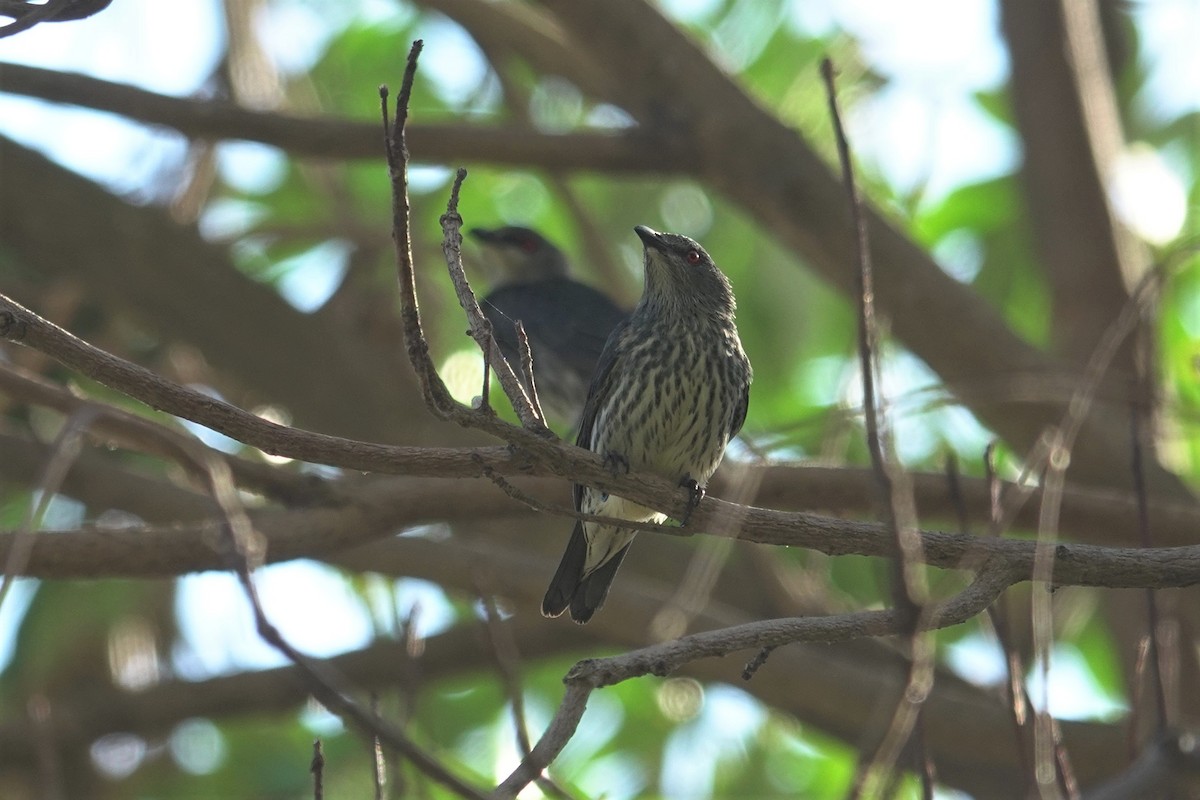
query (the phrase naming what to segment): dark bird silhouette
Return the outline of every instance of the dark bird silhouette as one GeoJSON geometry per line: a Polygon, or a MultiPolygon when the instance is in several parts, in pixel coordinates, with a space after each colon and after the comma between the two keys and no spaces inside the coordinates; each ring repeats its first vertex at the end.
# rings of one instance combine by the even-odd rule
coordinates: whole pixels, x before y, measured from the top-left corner
{"type": "Polygon", "coordinates": [[[506,358],[520,376],[521,366],[515,321],[520,319],[528,338],[533,359],[534,378],[543,410],[551,417],[574,426],[582,411],[593,372],[612,329],[628,315],[602,293],[569,277],[567,260],[561,251],[538,233],[526,227],[510,226],[492,230],[474,228],[471,233],[485,251],[486,264],[497,277],[493,290],[482,300],[481,309],[492,324],[494,338],[506,358]]]}

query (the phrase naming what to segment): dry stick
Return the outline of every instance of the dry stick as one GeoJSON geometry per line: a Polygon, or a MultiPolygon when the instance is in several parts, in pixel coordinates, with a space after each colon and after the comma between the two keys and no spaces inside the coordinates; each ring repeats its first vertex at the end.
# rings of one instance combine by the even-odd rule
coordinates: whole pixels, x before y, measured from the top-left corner
{"type": "MultiPolygon", "coordinates": [[[[1046,588],[1032,592],[1031,610],[1034,652],[1042,671],[1043,691],[1048,694],[1048,676],[1053,630],[1051,582],[1057,551],[1057,528],[1066,472],[1075,440],[1087,416],[1100,384],[1121,344],[1136,328],[1146,303],[1161,279],[1164,268],[1160,267],[1148,272],[1138,283],[1117,319],[1106,330],[1086,366],[1085,379],[1072,395],[1066,417],[1060,425],[1048,427],[1038,443],[1046,452],[1046,471],[1038,526],[1032,579],[1046,588]]],[[[1057,797],[1059,785],[1071,798],[1079,797],[1079,792],[1062,739],[1060,726],[1048,711],[1048,696],[1043,696],[1042,710],[1036,712],[1034,728],[1034,776],[1039,791],[1044,798],[1057,797]]]]}
{"type": "MultiPolygon", "coordinates": [[[[1152,589],[1146,589],[1148,636],[1149,642],[1146,660],[1138,659],[1148,670],[1153,688],[1157,711],[1156,734],[1159,738],[1165,735],[1168,725],[1168,708],[1162,670],[1160,644],[1158,635],[1159,623],[1159,611],[1156,592],[1152,589]]],[[[1149,518],[1147,492],[1143,463],[1142,414],[1146,411],[1137,400],[1139,386],[1135,387],[1134,395],[1135,399],[1130,408],[1131,436],[1131,464],[1133,476],[1133,486],[1137,502],[1139,536],[1142,547],[1147,548],[1153,547],[1149,518]]],[[[1131,725],[1135,723],[1138,716],[1136,706],[1131,716],[1131,725]]],[[[1135,683],[1140,684],[1142,676],[1140,672],[1135,670],[1135,683]]]]}
{"type": "MultiPolygon", "coordinates": [[[[155,408],[202,425],[269,454],[354,470],[442,477],[482,477],[479,467],[481,457],[494,469],[503,468],[510,474],[568,475],[572,480],[662,507],[662,501],[646,500],[647,489],[669,493],[674,502],[660,509],[673,516],[682,513],[688,493],[673,482],[651,474],[614,476],[598,455],[534,431],[509,424],[491,413],[482,413],[451,400],[449,409],[436,405],[439,394],[449,395],[432,365],[418,317],[415,330],[405,330],[406,340],[418,342],[417,374],[431,376],[426,399],[435,414],[463,426],[483,430],[522,450],[515,455],[510,447],[476,448],[435,448],[377,444],[282,426],[225,402],[170,381],[81,340],[0,293],[0,338],[30,347],[99,382],[155,408]]],[[[729,504],[715,497],[695,514],[689,536],[699,529],[698,521],[729,504]]],[[[638,530],[672,529],[652,524],[638,530]]]]}
{"type": "Polygon", "coordinates": [[[49,0],[43,4],[28,4],[28,13],[23,13],[12,22],[0,27],[0,38],[11,36],[29,29],[42,22],[53,22],[64,11],[77,0],[49,0]]]}
{"type": "Polygon", "coordinates": [[[479,408],[483,410],[491,409],[490,396],[491,372],[491,353],[489,348],[484,349],[482,354],[483,358],[483,368],[482,383],[479,408]]]}
{"type": "MultiPolygon", "coordinates": [[[[1004,656],[1006,679],[1004,686],[1007,703],[1011,710],[1017,755],[1025,786],[1030,789],[1036,787],[1036,779],[1032,767],[1030,756],[1032,741],[1029,716],[1030,702],[1024,683],[1024,669],[1020,654],[1013,643],[1008,617],[1002,604],[1001,598],[987,609],[999,645],[1004,656]]],[[[985,474],[990,488],[991,509],[989,531],[989,536],[998,537],[1002,530],[1003,510],[1001,506],[1001,488],[994,461],[995,445],[994,440],[985,448],[984,459],[985,474]]]]}
{"type": "Polygon", "coordinates": [[[518,343],[518,348],[520,355],[520,366],[528,391],[528,398],[538,418],[544,423],[545,419],[537,389],[535,377],[532,350],[522,320],[513,320],[518,343]]]}
{"type": "Polygon", "coordinates": [[[252,541],[255,535],[244,510],[237,507],[238,500],[232,486],[218,469],[214,469],[212,490],[226,517],[224,531],[231,545],[229,554],[233,569],[250,603],[258,635],[299,667],[315,698],[329,710],[369,737],[375,737],[400,752],[422,772],[460,796],[467,798],[484,798],[482,792],[459,778],[409,739],[404,733],[353,701],[345,690],[338,686],[338,681],[317,663],[290,645],[268,619],[262,607],[252,575],[251,558],[247,553],[246,541],[252,541]]]}
{"type": "MultiPolygon", "coordinates": [[[[517,742],[523,758],[528,758],[533,748],[528,734],[520,672],[520,655],[514,638],[499,614],[493,595],[480,589],[478,594],[485,611],[484,626],[501,683],[509,700],[517,742]]],[[[544,794],[564,800],[570,800],[571,796],[547,775],[541,774],[534,780],[544,794]]]]}
{"type": "MultiPolygon", "coordinates": [[[[918,634],[924,591],[917,568],[921,560],[921,543],[911,516],[902,512],[901,491],[891,472],[896,468],[885,459],[879,431],[879,412],[876,402],[875,371],[877,360],[878,332],[875,316],[873,275],[868,238],[861,200],[855,179],[851,154],[838,106],[833,63],[826,57],[821,65],[849,209],[855,235],[855,248],[858,265],[858,347],[863,386],[866,440],[886,522],[893,533],[895,550],[892,562],[892,602],[902,622],[902,634],[908,639],[909,661],[904,687],[887,731],[866,763],[860,765],[850,797],[857,798],[867,791],[869,783],[891,773],[910,737],[933,681],[932,637],[918,634]]],[[[923,793],[928,796],[933,792],[928,773],[921,769],[923,793]]],[[[926,758],[919,739],[916,744],[918,763],[924,765],[926,758]]]]}
{"type": "Polygon", "coordinates": [[[516,428],[497,418],[489,408],[469,409],[453,399],[433,364],[421,321],[416,294],[411,243],[411,215],[408,194],[407,166],[409,161],[406,132],[412,83],[422,42],[416,40],[406,68],[404,82],[396,102],[396,120],[389,122],[386,85],[379,88],[393,207],[393,241],[396,253],[402,322],[407,353],[428,406],[435,415],[466,427],[477,428],[538,452],[536,439],[554,438],[533,407],[511,367],[503,356],[490,332],[490,324],[482,313],[467,279],[461,261],[462,219],[457,210],[459,193],[467,171],[461,168],[457,171],[446,212],[442,217],[443,247],[448,269],[460,303],[467,314],[470,334],[489,359],[524,428],[516,428]]]}
{"type": "Polygon", "coordinates": [[[23,573],[33,550],[36,529],[39,525],[50,503],[57,494],[68,472],[80,453],[83,435],[86,430],[104,410],[100,405],[87,405],[71,414],[52,447],[51,456],[31,497],[31,502],[13,538],[13,542],[4,563],[3,578],[0,582],[0,607],[4,601],[17,576],[23,573]]]}
{"type": "Polygon", "coordinates": [[[1048,455],[1043,498],[1040,510],[1033,570],[1033,587],[1031,605],[1031,621],[1035,662],[1041,671],[1042,685],[1041,707],[1034,714],[1034,774],[1036,787],[1043,800],[1058,800],[1061,788],[1065,788],[1070,798],[1078,795],[1070,789],[1073,782],[1061,742],[1061,734],[1049,710],[1049,674],[1051,649],[1053,642],[1052,576],[1056,554],[1057,524],[1066,469],[1071,458],[1062,428],[1050,427],[1042,435],[1048,455]]]}
{"type": "MultiPolygon", "coordinates": [[[[79,396],[61,385],[48,381],[41,376],[10,363],[0,363],[0,390],[12,398],[53,409],[68,416],[90,406],[103,406],[105,411],[88,429],[94,436],[146,454],[173,459],[175,451],[162,445],[162,441],[174,438],[192,440],[187,433],[117,407],[79,396]]],[[[335,498],[333,483],[316,475],[302,475],[213,450],[213,455],[226,461],[239,485],[290,505],[311,505],[335,498]]]]}
{"type": "MultiPolygon", "coordinates": [[[[354,703],[313,661],[290,646],[268,620],[260,605],[251,576],[252,567],[262,562],[264,554],[262,538],[254,529],[238,497],[228,464],[196,440],[172,434],[161,443],[190,471],[207,477],[207,488],[223,518],[222,532],[230,545],[224,555],[231,561],[251,603],[260,635],[295,663],[309,683],[315,697],[332,712],[369,735],[377,735],[389,745],[401,751],[429,776],[465,797],[483,797],[479,791],[463,782],[414,744],[400,731],[388,725],[354,703]]],[[[47,497],[56,487],[48,484],[58,482],[69,463],[65,455],[78,446],[84,423],[105,412],[103,407],[91,405],[86,412],[78,414],[73,425],[68,425],[60,439],[65,443],[58,450],[59,455],[46,471],[52,478],[45,488],[47,497]]]]}
{"type": "MultiPolygon", "coordinates": [[[[798,642],[834,643],[866,637],[903,635],[906,623],[893,608],[824,616],[813,616],[762,620],[689,635],[615,656],[579,661],[565,676],[567,693],[548,729],[528,757],[496,790],[495,798],[513,798],[554,759],[573,734],[591,691],[645,675],[664,676],[695,660],[708,657],[722,657],[742,650],[782,646],[798,642]]],[[[980,570],[972,582],[957,595],[931,606],[918,618],[924,630],[933,630],[963,623],[983,611],[1012,581],[1015,571],[1001,560],[990,560],[980,570]]]]}
{"type": "MultiPolygon", "coordinates": [[[[558,440],[548,440],[490,415],[477,415],[461,423],[478,427],[518,447],[433,448],[381,444],[343,438],[279,425],[224,402],[166,380],[144,368],[94,347],[0,294],[0,338],[43,352],[70,368],[151,407],[197,423],[268,453],[298,460],[361,471],[446,478],[484,477],[481,465],[490,466],[497,474],[559,476],[621,495],[672,515],[683,512],[687,490],[652,474],[613,476],[597,455],[558,440]]],[[[877,526],[805,512],[778,511],[734,504],[713,496],[694,513],[690,530],[652,525],[640,528],[668,535],[685,535],[742,523],[738,538],[766,544],[806,547],[831,555],[888,555],[877,526]]],[[[1081,559],[1055,571],[1057,585],[1097,585],[1123,588],[1174,587],[1200,582],[1194,546],[1144,549],[1083,545],[1060,545],[1062,550],[1081,559]],[[1096,569],[1083,569],[1083,559],[1095,559],[1096,569]]],[[[956,569],[965,557],[999,555],[1025,562],[1032,551],[1033,542],[971,539],[927,531],[922,534],[928,564],[956,569]]]]}
{"type": "Polygon", "coordinates": [[[485,611],[484,624],[496,668],[511,706],[514,729],[518,745],[523,756],[527,756],[532,748],[526,725],[523,694],[519,672],[519,653],[511,633],[505,628],[496,605],[494,597],[481,589],[478,595],[485,611]]]}
{"type": "MultiPolygon", "coordinates": [[[[419,55],[423,47],[423,40],[416,40],[411,47],[396,106],[396,119],[394,125],[388,120],[388,87],[380,86],[381,111],[385,138],[385,149],[391,187],[393,216],[392,233],[397,263],[400,294],[400,312],[405,331],[422,329],[416,295],[410,230],[411,211],[408,196],[407,162],[409,157],[405,135],[412,87],[419,55]]],[[[405,336],[405,345],[423,395],[434,414],[448,419],[456,403],[432,366],[426,338],[405,336]]]]}
{"type": "MultiPolygon", "coordinates": [[[[452,186],[446,212],[440,219],[443,231],[443,250],[451,280],[460,304],[467,316],[470,334],[480,348],[491,354],[491,364],[523,427],[543,437],[554,438],[552,433],[546,426],[540,410],[535,404],[500,349],[492,333],[491,323],[483,313],[466,276],[461,257],[462,229],[463,220],[458,211],[459,194],[468,172],[463,168],[459,168],[452,186]]],[[[532,369],[532,355],[529,360],[532,369]]]]}
{"type": "Polygon", "coordinates": [[[596,687],[583,682],[570,681],[570,672],[566,681],[566,691],[558,709],[540,740],[518,766],[490,795],[490,800],[508,800],[515,797],[528,785],[538,778],[573,736],[585,710],[589,696],[596,687]]]}
{"type": "MultiPolygon", "coordinates": [[[[1066,412],[1058,427],[1063,431],[1062,440],[1068,455],[1098,393],[1102,381],[1125,338],[1133,332],[1152,291],[1156,289],[1164,274],[1183,262],[1169,260],[1146,273],[1135,287],[1117,319],[1108,327],[1084,369],[1083,380],[1071,393],[1066,412]]],[[[1054,438],[1044,434],[1037,442],[1031,454],[1025,458],[1022,472],[1015,483],[1022,488],[1011,493],[1001,521],[993,524],[993,529],[1007,529],[1023,505],[1037,490],[1028,481],[1031,476],[1046,469],[1050,453],[1049,444],[1054,438]]]]}
{"type": "Polygon", "coordinates": [[[323,778],[323,773],[325,762],[322,743],[319,738],[314,740],[313,747],[313,755],[310,766],[310,771],[313,777],[313,792],[314,800],[323,800],[324,795],[323,778]]]}
{"type": "MultiPolygon", "coordinates": [[[[384,800],[384,790],[387,780],[386,766],[382,744],[378,735],[371,736],[372,766],[372,772],[374,792],[374,800],[384,800]]],[[[373,691],[370,695],[370,710],[375,717],[382,718],[380,702],[378,694],[373,691]]]]}

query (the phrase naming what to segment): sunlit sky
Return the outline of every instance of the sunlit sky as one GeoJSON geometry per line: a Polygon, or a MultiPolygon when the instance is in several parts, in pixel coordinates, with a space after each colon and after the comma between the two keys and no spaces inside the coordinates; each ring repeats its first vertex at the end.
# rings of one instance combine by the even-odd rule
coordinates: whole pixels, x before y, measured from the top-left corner
{"type": "MultiPolygon", "coordinates": [[[[960,185],[1013,171],[1019,158],[1019,141],[972,102],[973,93],[995,89],[1007,78],[1007,59],[999,37],[995,0],[910,0],[901,4],[870,0],[796,0],[782,22],[816,35],[843,29],[860,42],[867,63],[890,80],[884,88],[855,108],[848,124],[858,155],[903,192],[922,185],[928,197],[940,197],[960,185]]],[[[224,29],[218,0],[116,0],[109,9],[85,21],[41,26],[0,42],[0,60],[80,72],[184,97],[197,90],[212,73],[223,49],[224,29]]],[[[125,122],[114,116],[0,95],[0,131],[121,192],[134,191],[165,166],[179,163],[185,145],[178,135],[125,122]]],[[[327,655],[366,644],[372,633],[362,603],[330,569],[300,561],[261,570],[259,579],[268,612],[290,640],[314,655],[327,655]]],[[[257,640],[236,583],[223,574],[184,578],[178,599],[184,639],[175,667],[188,678],[281,663],[281,658],[257,640]]],[[[1158,0],[1133,4],[1150,78],[1138,106],[1149,116],[1165,120],[1200,107],[1200,4],[1192,0],[1158,0]]],[[[1116,204],[1149,240],[1166,240],[1178,234],[1187,204],[1179,161],[1137,145],[1123,164],[1116,204]]],[[[312,64],[324,43],[359,5],[368,16],[381,19],[395,14],[396,2],[319,3],[273,2],[259,26],[269,53],[283,73],[301,72],[312,64]]],[[[449,20],[433,17],[424,27],[426,76],[445,98],[464,97],[485,76],[486,64],[468,36],[449,20]]],[[[281,156],[267,147],[229,142],[220,149],[220,166],[226,179],[250,188],[279,180],[281,156]]],[[[300,268],[285,288],[288,299],[305,311],[319,306],[336,284],[340,254],[327,251],[300,268]]],[[[397,602],[403,609],[420,600],[422,631],[432,634],[449,620],[437,589],[412,581],[397,602]]],[[[27,584],[0,608],[0,665],[11,657],[12,637],[29,592],[27,584]]],[[[968,642],[950,655],[957,665],[983,675],[999,663],[987,642],[968,642]]],[[[1108,711],[1095,691],[1055,693],[1071,706],[1054,710],[1074,715],[1108,711]]],[[[717,6],[719,0],[666,0],[669,14],[684,20],[700,18],[717,6]]],[[[1081,687],[1080,665],[1067,654],[1056,662],[1055,680],[1081,687]]],[[[753,43],[716,36],[730,64],[752,52],[753,43]]],[[[206,229],[232,224],[218,210],[205,220],[206,229]]],[[[59,509],[60,524],[73,525],[70,503],[59,509]]]]}

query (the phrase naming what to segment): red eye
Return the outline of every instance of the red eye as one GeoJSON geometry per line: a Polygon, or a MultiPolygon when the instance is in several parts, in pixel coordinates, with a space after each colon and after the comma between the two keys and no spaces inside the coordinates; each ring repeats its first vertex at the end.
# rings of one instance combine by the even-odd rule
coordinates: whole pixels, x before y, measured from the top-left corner
{"type": "Polygon", "coordinates": [[[700,263],[702,259],[700,252],[694,249],[688,251],[685,257],[687,262],[691,265],[696,265],[700,263]]]}
{"type": "Polygon", "coordinates": [[[520,246],[523,251],[527,253],[533,253],[537,248],[537,242],[531,238],[523,238],[520,242],[520,246]]]}

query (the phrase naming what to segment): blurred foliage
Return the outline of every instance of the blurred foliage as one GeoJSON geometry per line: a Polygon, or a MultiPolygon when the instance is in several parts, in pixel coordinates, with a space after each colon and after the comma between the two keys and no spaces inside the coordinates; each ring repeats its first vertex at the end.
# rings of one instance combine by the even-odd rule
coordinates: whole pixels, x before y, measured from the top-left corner
{"type": "MultiPolygon", "coordinates": [[[[847,303],[722,197],[691,181],[571,175],[470,165],[460,209],[468,227],[515,223],[537,227],[569,253],[579,277],[628,299],[639,294],[640,249],[630,229],[639,222],[678,230],[702,240],[737,288],[741,335],[755,366],[754,397],[744,436],[762,454],[863,463],[865,457],[857,412],[854,313],[847,303]],[[588,252],[563,192],[579,199],[610,251],[588,252]]],[[[597,693],[577,735],[550,772],[582,796],[842,797],[852,779],[855,753],[730,687],[641,678],[597,693]]],[[[394,282],[388,186],[383,165],[284,160],[275,179],[249,187],[226,176],[215,188],[209,214],[238,221],[228,236],[240,268],[255,279],[279,287],[321,243],[336,242],[370,256],[353,264],[351,278],[388,291],[394,282]]],[[[327,797],[369,797],[371,755],[366,745],[311,709],[299,714],[211,722],[146,743],[130,777],[110,783],[111,797],[230,797],[299,798],[311,796],[308,765],[315,736],[325,742],[327,797]],[[177,755],[190,746],[212,754],[207,762],[177,755]]],[[[890,186],[885,176],[867,169],[867,190],[954,274],[990,300],[1021,335],[1042,346],[1048,338],[1047,289],[1034,255],[1015,174],[1000,175],[932,197],[890,186]]],[[[682,21],[755,96],[832,159],[832,141],[815,64],[828,53],[840,64],[845,105],[868,99],[890,80],[867,64],[856,42],[842,31],[812,36],[790,20],[786,2],[742,3],[724,0],[682,21]]],[[[131,619],[149,617],[163,671],[169,671],[176,625],[146,609],[172,608],[163,584],[108,581],[90,585],[40,584],[15,640],[15,654],[0,682],[0,706],[12,713],[29,689],[30,674],[54,685],[58,669],[80,662],[82,649],[104,653],[115,630],[131,619]]],[[[291,77],[294,102],[318,112],[375,120],[379,113],[376,85],[397,82],[410,40],[453,26],[442,17],[396,4],[391,18],[351,22],[329,39],[311,71],[291,77]]],[[[517,759],[509,701],[489,668],[450,679],[431,674],[412,709],[404,698],[384,697],[384,708],[406,714],[414,736],[465,773],[486,780],[504,775],[517,759]]],[[[1161,250],[1168,272],[1157,334],[1169,462],[1191,481],[1199,476],[1200,257],[1186,257],[1184,242],[1161,250]]],[[[443,213],[453,165],[426,165],[416,151],[411,200],[422,307],[438,359],[469,348],[457,304],[441,267],[439,215],[443,213]]],[[[965,472],[979,474],[981,433],[929,373],[908,371],[894,406],[920,424],[922,447],[906,452],[911,467],[940,470],[948,452],[956,452],[965,472]]],[[[1197,114],[1162,120],[1138,112],[1148,68],[1137,51],[1118,81],[1130,137],[1148,143],[1189,178],[1187,231],[1200,231],[1200,149],[1194,148],[1197,114]]],[[[442,83],[429,57],[412,96],[414,120],[488,123],[507,116],[495,76],[486,72],[466,91],[442,83]]],[[[507,76],[533,98],[534,122],[551,130],[580,126],[605,115],[560,78],[541,78],[520,67],[507,76]]],[[[833,559],[781,553],[789,562],[820,562],[830,594],[864,607],[885,602],[879,562],[853,556],[833,559]]],[[[1105,693],[1122,698],[1126,687],[1108,632],[1091,604],[1063,640],[1076,647],[1105,693]]],[[[557,706],[569,658],[524,665],[530,732],[536,735],[557,706]]],[[[1005,128],[1014,126],[1006,96],[999,90],[975,94],[976,107],[1005,128]]],[[[439,799],[448,793],[401,765],[398,794],[439,799]]],[[[0,509],[4,527],[14,528],[30,498],[6,491],[0,509]]],[[[471,603],[447,603],[462,624],[475,625],[471,603]]],[[[90,382],[87,394],[140,410],[90,382]]],[[[939,634],[942,642],[955,641],[978,628],[969,626],[939,634]]],[[[61,677],[65,683],[113,680],[109,674],[61,677]]],[[[892,341],[887,351],[896,361],[908,356],[892,341]]],[[[368,608],[369,583],[356,581],[368,608]]],[[[1001,448],[1002,465],[1018,460],[1001,448]]]]}

